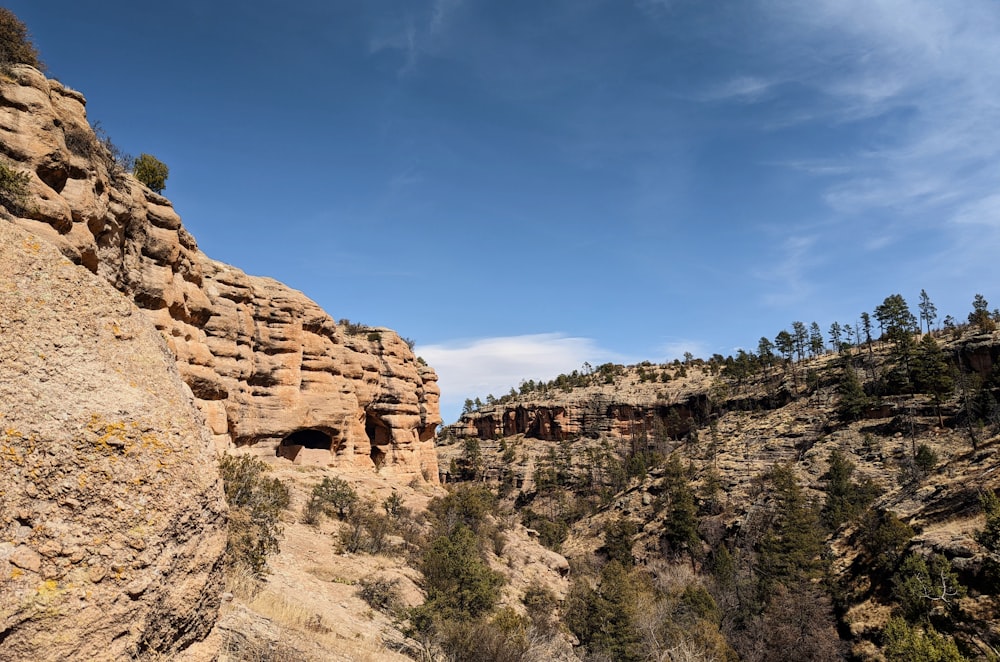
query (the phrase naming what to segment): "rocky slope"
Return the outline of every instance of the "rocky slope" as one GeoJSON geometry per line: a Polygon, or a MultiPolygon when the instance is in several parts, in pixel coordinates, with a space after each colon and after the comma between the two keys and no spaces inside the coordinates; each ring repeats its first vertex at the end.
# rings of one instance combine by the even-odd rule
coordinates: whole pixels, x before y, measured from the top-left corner
{"type": "Polygon", "coordinates": [[[225,506],[210,437],[159,333],[138,309],[107,283],[63,258],[53,247],[9,223],[0,224],[0,454],[0,658],[10,660],[98,660],[149,659],[175,655],[206,636],[216,621],[222,589],[221,559],[225,543],[225,506]]]}
{"type": "Polygon", "coordinates": [[[253,446],[300,463],[341,466],[380,467],[393,476],[438,481],[433,438],[439,419],[437,377],[432,369],[418,361],[404,341],[392,330],[340,325],[304,295],[270,279],[253,276],[204,256],[168,201],[123,173],[87,122],[84,96],[22,64],[0,82],[0,150],[15,170],[30,174],[30,199],[13,221],[57,246],[68,258],[104,278],[136,303],[162,333],[213,434],[217,448],[253,446]]]}
{"type": "MultiPolygon", "coordinates": [[[[928,558],[940,553],[969,591],[953,608],[952,621],[936,613],[932,621],[956,639],[969,659],[990,659],[1000,647],[1000,604],[985,569],[991,556],[974,538],[984,525],[978,494],[1000,489],[996,408],[989,412],[969,402],[993,403],[1000,337],[967,329],[937,336],[944,354],[955,368],[955,386],[938,408],[931,395],[910,389],[871,398],[858,420],[844,420],[839,411],[844,358],[830,353],[795,365],[737,379],[719,363],[621,366],[571,378],[566,388],[538,386],[467,413],[441,436],[439,453],[442,469],[449,480],[476,478],[496,485],[543,536],[557,541],[574,568],[598,567],[605,552],[607,526],[624,518],[637,526],[630,538],[631,556],[658,577],[663,571],[671,479],[662,464],[664,456],[679,457],[697,505],[699,542],[691,555],[706,564],[720,545],[753,556],[760,547],[745,547],[773,511],[774,497],[763,478],[774,466],[789,466],[807,499],[819,507],[827,497],[831,451],[842,453],[855,467],[855,480],[869,479],[880,495],[871,506],[873,512],[891,512],[912,529],[905,552],[928,558]],[[935,458],[923,471],[914,468],[915,452],[925,446],[935,458]],[[631,457],[645,468],[629,470],[631,457]]],[[[854,520],[826,535],[842,642],[857,659],[882,660],[882,630],[898,607],[892,581],[870,569],[861,524],[854,520]]],[[[888,344],[876,343],[872,354],[857,348],[849,359],[870,393],[882,389],[870,378],[891,379],[895,362],[888,344]]],[[[685,555],[680,565],[698,566],[685,555]]]]}

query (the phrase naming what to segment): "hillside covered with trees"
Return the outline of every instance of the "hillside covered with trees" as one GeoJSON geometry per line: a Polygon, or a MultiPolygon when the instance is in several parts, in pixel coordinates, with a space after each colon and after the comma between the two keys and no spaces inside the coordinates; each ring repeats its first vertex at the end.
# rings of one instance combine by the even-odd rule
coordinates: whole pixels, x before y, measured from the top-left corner
{"type": "Polygon", "coordinates": [[[734,356],[583,369],[545,382],[527,381],[503,397],[470,402],[462,419],[442,432],[441,463],[449,480],[487,485],[541,542],[567,556],[573,569],[572,588],[560,609],[561,625],[576,638],[586,659],[751,660],[797,659],[928,660],[995,659],[999,649],[1000,552],[994,529],[1000,525],[996,448],[1000,423],[1000,340],[995,332],[998,315],[979,294],[960,323],[950,315],[939,321],[930,298],[923,291],[915,313],[901,295],[893,295],[854,322],[830,324],[828,331],[798,322],[734,356]]]}

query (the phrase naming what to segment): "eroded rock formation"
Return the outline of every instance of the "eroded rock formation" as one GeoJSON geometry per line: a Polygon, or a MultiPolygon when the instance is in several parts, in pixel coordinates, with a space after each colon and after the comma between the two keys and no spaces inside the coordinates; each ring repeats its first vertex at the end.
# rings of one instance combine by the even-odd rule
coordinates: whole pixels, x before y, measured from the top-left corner
{"type": "Polygon", "coordinates": [[[13,80],[0,83],[0,148],[17,170],[30,173],[32,198],[15,222],[58,246],[64,255],[107,280],[136,303],[162,333],[211,430],[217,447],[254,446],[262,452],[274,452],[296,462],[378,467],[403,478],[438,479],[433,437],[440,420],[435,372],[416,359],[405,342],[389,328],[343,328],[306,296],[271,279],[252,276],[204,256],[168,201],[120,171],[87,122],[84,97],[27,66],[14,67],[13,80]]]}
{"type": "Polygon", "coordinates": [[[211,441],[160,335],[134,305],[104,281],[67,261],[51,246],[8,222],[0,225],[0,451],[0,660],[115,660],[169,657],[204,637],[215,623],[222,586],[221,559],[225,545],[225,505],[211,441]]]}
{"type": "Polygon", "coordinates": [[[487,441],[517,435],[548,441],[560,441],[581,437],[596,438],[602,436],[622,438],[649,437],[680,438],[705,419],[707,402],[703,396],[692,396],[682,402],[664,403],[651,392],[647,399],[631,397],[628,402],[616,401],[614,394],[593,389],[592,393],[576,394],[555,400],[525,400],[512,403],[487,406],[477,411],[464,414],[457,423],[449,427],[449,433],[462,437],[473,436],[487,441]]]}

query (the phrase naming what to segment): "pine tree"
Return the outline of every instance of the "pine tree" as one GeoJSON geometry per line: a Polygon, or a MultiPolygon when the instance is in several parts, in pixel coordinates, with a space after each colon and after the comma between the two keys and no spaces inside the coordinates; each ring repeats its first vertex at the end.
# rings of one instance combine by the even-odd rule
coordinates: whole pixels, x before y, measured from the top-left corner
{"type": "Polygon", "coordinates": [[[792,325],[794,345],[798,361],[802,361],[805,356],[806,349],[808,345],[809,336],[805,324],[799,321],[794,321],[792,325]]]}
{"type": "Polygon", "coordinates": [[[857,517],[878,495],[878,489],[869,478],[858,483],[851,480],[856,466],[838,449],[833,449],[829,457],[829,469],[823,477],[827,480],[826,497],[822,512],[823,521],[830,529],[835,529],[844,523],[857,517]]]}
{"type": "Polygon", "coordinates": [[[843,350],[841,339],[843,330],[838,322],[834,321],[831,325],[829,331],[830,341],[834,351],[842,352],[843,350]]]}
{"type": "Polygon", "coordinates": [[[861,418],[870,403],[869,398],[865,392],[856,372],[849,360],[845,360],[842,367],[841,380],[838,386],[838,393],[840,397],[837,407],[838,415],[845,421],[854,421],[861,418]]]}
{"type": "Polygon", "coordinates": [[[929,334],[932,323],[937,319],[937,309],[923,288],[920,293],[920,301],[918,305],[921,321],[926,325],[926,329],[929,334]]]}
{"type": "Polygon", "coordinates": [[[921,391],[931,394],[933,399],[940,426],[944,425],[940,407],[944,399],[954,391],[955,385],[951,369],[942,350],[930,334],[924,336],[919,345],[913,364],[913,375],[916,387],[921,391]]]}
{"type": "Polygon", "coordinates": [[[969,314],[968,319],[969,323],[978,326],[980,330],[985,333],[994,331],[996,328],[996,324],[990,315],[988,302],[982,294],[976,294],[973,303],[973,311],[969,314]]]}
{"type": "Polygon", "coordinates": [[[825,351],[825,347],[822,333],[818,323],[814,321],[810,324],[809,331],[809,347],[811,356],[814,357],[821,355],[825,351]]]}
{"type": "Polygon", "coordinates": [[[693,494],[678,455],[672,455],[665,468],[664,495],[667,502],[667,511],[665,515],[663,539],[669,553],[676,555],[686,551],[693,563],[701,554],[701,543],[697,529],[697,509],[693,494]]]}
{"type": "Polygon", "coordinates": [[[819,575],[823,567],[822,553],[824,534],[816,507],[806,499],[796,481],[790,465],[778,465],[773,468],[768,477],[771,484],[774,500],[773,519],[768,531],[760,542],[759,565],[763,589],[766,595],[775,582],[788,584],[811,579],[819,575]]]}

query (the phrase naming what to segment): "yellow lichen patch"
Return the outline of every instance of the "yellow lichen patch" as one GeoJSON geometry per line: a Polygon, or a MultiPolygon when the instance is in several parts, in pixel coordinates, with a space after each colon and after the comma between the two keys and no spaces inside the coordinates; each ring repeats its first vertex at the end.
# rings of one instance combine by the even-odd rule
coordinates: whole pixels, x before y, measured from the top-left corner
{"type": "Polygon", "coordinates": [[[39,598],[46,600],[56,596],[60,591],[59,586],[57,581],[53,579],[42,581],[37,587],[36,592],[39,598]]]}
{"type": "Polygon", "coordinates": [[[116,453],[128,453],[134,444],[133,438],[124,422],[105,422],[99,415],[93,415],[87,425],[87,429],[91,433],[93,445],[102,452],[109,455],[116,453]]]}
{"type": "Polygon", "coordinates": [[[7,465],[12,465],[23,466],[27,456],[33,452],[35,444],[33,439],[25,437],[22,432],[12,427],[8,427],[0,432],[0,466],[7,465]]]}
{"type": "Polygon", "coordinates": [[[0,464],[6,464],[23,465],[24,461],[24,457],[19,452],[17,448],[9,444],[0,445],[0,464]]]}

